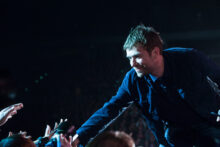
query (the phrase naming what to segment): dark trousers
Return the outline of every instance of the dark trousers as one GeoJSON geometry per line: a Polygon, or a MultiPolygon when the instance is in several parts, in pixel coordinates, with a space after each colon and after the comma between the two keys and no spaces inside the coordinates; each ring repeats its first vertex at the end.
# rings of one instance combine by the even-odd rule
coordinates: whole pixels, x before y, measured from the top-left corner
{"type": "MultiPolygon", "coordinates": [[[[167,127],[165,131],[165,137],[168,142],[170,146],[168,147],[220,147],[217,142],[220,140],[220,127],[215,127],[212,125],[206,123],[202,123],[202,124],[191,126],[193,127],[180,127],[169,125],[167,127]]],[[[162,147],[164,146],[159,146],[162,147]]]]}

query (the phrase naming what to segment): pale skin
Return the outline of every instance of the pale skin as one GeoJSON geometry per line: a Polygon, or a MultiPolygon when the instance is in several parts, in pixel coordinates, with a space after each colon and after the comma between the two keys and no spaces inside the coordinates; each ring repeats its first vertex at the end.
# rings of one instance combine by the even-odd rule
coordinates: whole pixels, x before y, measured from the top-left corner
{"type": "Polygon", "coordinates": [[[13,115],[17,114],[17,111],[21,109],[22,107],[23,109],[23,104],[21,103],[16,103],[18,104],[14,104],[12,105],[7,107],[0,111],[0,126],[4,125],[8,120],[8,119],[12,118],[13,115]]]}
{"type": "Polygon", "coordinates": [[[138,45],[132,47],[131,49],[127,49],[126,52],[126,57],[129,59],[131,67],[136,71],[138,77],[142,77],[147,74],[150,74],[158,78],[162,76],[164,71],[164,62],[163,57],[160,53],[160,49],[158,47],[154,47],[150,54],[142,45],[138,44],[138,45]]]}
{"type": "MultiPolygon", "coordinates": [[[[54,135],[57,129],[62,123],[67,121],[67,119],[63,120],[64,119],[60,119],[60,123],[58,124],[56,121],[53,129],[50,129],[52,128],[48,125],[47,125],[44,136],[44,138],[48,138],[49,141],[53,136],[54,138],[53,134],[54,135]]],[[[68,140],[63,134],[61,134],[57,136],[54,136],[58,139],[59,138],[61,145],[61,147],[72,147],[71,142],[72,144],[72,136],[69,136],[68,140]]],[[[40,140],[36,140],[35,143],[36,143],[40,140]]]]}
{"type": "Polygon", "coordinates": [[[60,119],[59,125],[56,121],[53,129],[53,131],[49,125],[46,126],[46,128],[44,137],[48,137],[50,140],[51,138],[54,134],[56,130],[59,126],[60,125],[64,122],[69,121],[67,119],[63,120],[64,119],[60,119]]]}
{"type": "MultiPolygon", "coordinates": [[[[220,122],[220,117],[218,116],[216,120],[218,122],[220,122]]],[[[218,111],[218,115],[220,115],[220,108],[218,111]]]]}
{"type": "MultiPolygon", "coordinates": [[[[53,136],[57,128],[58,128],[61,123],[62,125],[62,123],[67,121],[67,119],[63,120],[64,119],[61,119],[59,125],[56,121],[53,131],[49,125],[47,125],[45,132],[45,133],[44,137],[48,137],[48,140],[50,140],[52,136],[53,136]]],[[[74,147],[71,144],[72,140],[72,136],[69,136],[68,140],[63,134],[59,134],[61,135],[58,135],[61,145],[61,147],[74,147]]],[[[29,139],[31,138],[31,136],[27,136],[27,132],[22,132],[21,130],[18,134],[22,135],[22,137],[29,139]]],[[[11,132],[9,132],[9,136],[11,136],[14,134],[11,132]]],[[[37,141],[34,142],[37,143],[38,139],[37,141]]]]}
{"type": "Polygon", "coordinates": [[[61,144],[61,147],[75,147],[71,145],[72,140],[72,136],[69,136],[68,140],[62,133],[61,135],[59,135],[60,140],[61,144]]]}
{"type": "MultiPolygon", "coordinates": [[[[67,121],[67,119],[64,119],[66,120],[61,119],[59,124],[57,123],[56,122],[54,128],[52,131],[49,125],[48,124],[45,132],[45,137],[49,137],[50,140],[51,138],[54,134],[56,130],[59,126],[59,125],[63,124],[62,123],[67,121]]],[[[57,137],[59,137],[61,143],[61,147],[74,147],[71,145],[72,141],[72,136],[69,136],[68,140],[63,134],[61,134],[57,137]]]]}

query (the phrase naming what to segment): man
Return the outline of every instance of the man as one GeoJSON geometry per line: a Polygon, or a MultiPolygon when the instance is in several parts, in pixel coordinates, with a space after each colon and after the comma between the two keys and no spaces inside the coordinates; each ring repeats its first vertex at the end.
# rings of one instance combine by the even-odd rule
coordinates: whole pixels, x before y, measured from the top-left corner
{"type": "Polygon", "coordinates": [[[213,62],[201,53],[194,49],[180,48],[171,48],[163,50],[163,42],[158,32],[157,32],[151,27],[146,27],[143,25],[139,25],[130,32],[123,47],[130,62],[132,68],[126,75],[116,95],[111,98],[109,102],[105,103],[103,107],[96,112],[78,129],[74,138],[75,139],[75,143],[79,141],[82,144],[86,144],[89,139],[97,134],[101,131],[113,120],[121,113],[124,108],[128,107],[131,103],[135,103],[142,111],[148,125],[154,134],[156,139],[161,146],[187,147],[198,146],[215,146],[214,138],[220,138],[220,129],[219,125],[216,121],[217,114],[220,102],[218,86],[216,82],[218,82],[220,77],[220,70],[213,62]]]}

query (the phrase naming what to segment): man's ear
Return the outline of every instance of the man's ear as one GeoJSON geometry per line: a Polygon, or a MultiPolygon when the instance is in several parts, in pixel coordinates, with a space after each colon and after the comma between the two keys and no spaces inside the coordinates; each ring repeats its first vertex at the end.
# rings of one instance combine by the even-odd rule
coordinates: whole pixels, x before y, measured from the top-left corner
{"type": "Polygon", "coordinates": [[[159,54],[160,56],[160,51],[159,47],[155,46],[152,51],[151,53],[152,57],[156,58],[159,54]]]}

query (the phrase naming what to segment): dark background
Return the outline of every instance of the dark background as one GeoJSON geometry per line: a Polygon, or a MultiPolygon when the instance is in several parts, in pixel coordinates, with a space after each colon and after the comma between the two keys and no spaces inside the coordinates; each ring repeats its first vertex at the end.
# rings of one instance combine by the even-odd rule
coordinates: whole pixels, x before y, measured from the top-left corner
{"type": "Polygon", "coordinates": [[[20,1],[5,1],[0,3],[0,14],[1,18],[0,23],[0,68],[9,70],[15,82],[16,92],[16,97],[14,101],[24,103],[24,109],[19,111],[17,115],[1,128],[3,132],[9,130],[13,131],[26,130],[35,138],[43,135],[46,124],[52,125],[61,118],[68,118],[71,123],[78,127],[98,108],[113,95],[114,95],[127,70],[129,70],[129,63],[125,58],[122,49],[123,44],[130,29],[135,26],[141,23],[152,26],[161,33],[167,47],[179,46],[184,47],[196,48],[204,52],[220,65],[220,0],[186,0],[182,1],[168,0],[124,1],[112,2],[114,1],[71,1],[51,0],[47,1],[37,0],[22,0],[20,1]]]}

